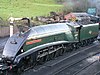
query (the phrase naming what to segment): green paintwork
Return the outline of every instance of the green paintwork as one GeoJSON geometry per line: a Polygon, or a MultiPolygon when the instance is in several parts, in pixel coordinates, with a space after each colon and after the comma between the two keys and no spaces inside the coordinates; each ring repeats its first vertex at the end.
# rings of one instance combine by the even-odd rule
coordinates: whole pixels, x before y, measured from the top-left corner
{"type": "MultiPolygon", "coordinates": [[[[42,39],[41,42],[39,42],[29,45],[24,45],[24,47],[23,47],[26,52],[27,50],[35,47],[40,45],[52,42],[60,41],[67,40],[67,38],[65,38],[65,33],[60,33],[62,34],[51,35],[53,36],[48,36],[40,38],[37,39],[42,39]]],[[[25,42],[31,41],[33,40],[28,40],[25,42]]]]}
{"type": "Polygon", "coordinates": [[[83,40],[95,37],[98,35],[99,29],[99,25],[91,25],[93,26],[82,27],[81,31],[80,40],[83,40]]]}
{"type": "MultiPolygon", "coordinates": [[[[26,51],[37,46],[42,45],[48,43],[60,41],[67,41],[72,42],[79,41],[79,40],[78,36],[79,38],[77,27],[76,28],[73,26],[68,26],[72,29],[71,30],[67,32],[67,31],[64,33],[65,32],[61,33],[52,35],[39,38],[25,41],[28,42],[29,42],[29,41],[41,39],[41,41],[39,42],[28,45],[25,44],[23,47],[24,50],[26,51]]],[[[99,29],[99,25],[91,25],[89,26],[83,26],[80,33],[81,33],[80,36],[80,40],[83,40],[95,37],[98,35],[99,29]]]]}

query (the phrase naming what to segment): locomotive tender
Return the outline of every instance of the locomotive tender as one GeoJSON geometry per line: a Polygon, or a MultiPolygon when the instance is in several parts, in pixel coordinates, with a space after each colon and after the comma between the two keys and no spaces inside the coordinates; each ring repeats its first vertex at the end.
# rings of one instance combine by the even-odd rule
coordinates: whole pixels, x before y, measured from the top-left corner
{"type": "Polygon", "coordinates": [[[99,23],[91,24],[84,25],[72,22],[68,22],[64,23],[59,23],[44,25],[33,27],[22,33],[19,33],[15,34],[9,38],[5,46],[3,51],[2,56],[0,67],[1,74],[8,70],[12,70],[17,68],[18,72],[20,69],[20,71],[27,68],[27,67],[31,67],[32,65],[36,65],[38,63],[42,63],[60,55],[61,55],[66,52],[71,50],[76,49],[80,46],[83,46],[93,42],[98,35],[99,29],[99,23]]]}

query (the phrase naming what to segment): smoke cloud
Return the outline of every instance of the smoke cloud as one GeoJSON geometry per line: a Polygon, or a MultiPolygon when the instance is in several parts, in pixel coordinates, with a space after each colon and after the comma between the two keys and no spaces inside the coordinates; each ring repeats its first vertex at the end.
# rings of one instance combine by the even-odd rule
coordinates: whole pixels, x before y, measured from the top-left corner
{"type": "Polygon", "coordinates": [[[97,9],[97,14],[100,14],[100,0],[64,0],[64,3],[63,1],[64,6],[68,9],[68,8],[72,10],[73,11],[81,11],[79,12],[83,11],[87,11],[88,7],[96,7],[97,9]]]}

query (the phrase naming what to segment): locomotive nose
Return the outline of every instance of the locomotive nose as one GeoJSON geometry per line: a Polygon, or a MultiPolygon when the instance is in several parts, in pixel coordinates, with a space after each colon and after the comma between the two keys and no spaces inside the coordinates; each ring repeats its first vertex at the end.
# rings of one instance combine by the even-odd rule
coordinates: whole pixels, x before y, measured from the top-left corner
{"type": "Polygon", "coordinates": [[[6,44],[3,51],[2,57],[6,58],[11,60],[11,59],[15,58],[21,48],[25,42],[27,37],[27,36],[24,35],[20,37],[20,36],[17,35],[19,34],[14,34],[14,35],[10,37],[6,43],[6,44]]]}
{"type": "Polygon", "coordinates": [[[7,63],[11,63],[13,61],[14,57],[7,57],[3,55],[1,59],[1,61],[4,61],[2,62],[6,61],[7,63]]]}

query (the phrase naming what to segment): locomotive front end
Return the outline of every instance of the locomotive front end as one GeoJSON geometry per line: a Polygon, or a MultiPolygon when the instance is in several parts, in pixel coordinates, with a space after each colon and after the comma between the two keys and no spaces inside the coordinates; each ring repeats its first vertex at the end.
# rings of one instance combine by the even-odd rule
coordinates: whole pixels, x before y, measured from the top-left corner
{"type": "Polygon", "coordinates": [[[1,75],[3,73],[5,73],[5,71],[10,70],[16,66],[16,62],[15,64],[14,59],[15,59],[17,55],[21,54],[21,53],[25,51],[22,51],[22,48],[26,40],[28,35],[29,35],[29,31],[27,32],[23,33],[25,34],[21,34],[19,33],[15,34],[8,39],[5,46],[2,54],[2,58],[0,60],[0,71],[1,75]]]}

